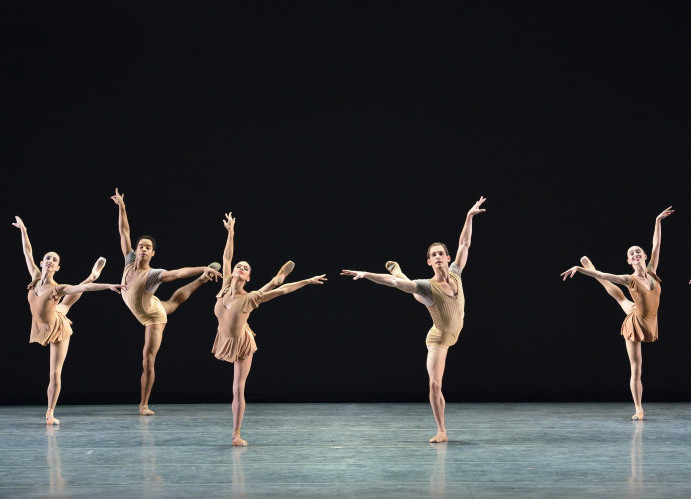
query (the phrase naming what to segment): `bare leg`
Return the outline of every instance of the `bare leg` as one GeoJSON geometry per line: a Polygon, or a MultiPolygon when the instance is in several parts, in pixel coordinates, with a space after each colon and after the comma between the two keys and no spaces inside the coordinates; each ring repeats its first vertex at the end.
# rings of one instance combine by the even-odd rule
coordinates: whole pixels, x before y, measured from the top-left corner
{"type": "Polygon", "coordinates": [[[46,414],[46,424],[52,425],[59,424],[59,420],[52,415],[57,403],[61,389],[61,372],[67,353],[69,345],[69,336],[67,339],[50,344],[50,379],[47,391],[48,408],[46,414]]]}
{"type": "MultiPolygon", "coordinates": [[[[606,280],[600,279],[596,280],[606,289],[607,293],[617,301],[627,315],[630,311],[634,303],[627,299],[624,294],[618,286],[606,280]]],[[[595,270],[595,267],[587,256],[583,256],[580,260],[584,268],[588,269],[595,270]]]]}
{"type": "Polygon", "coordinates": [[[161,302],[167,315],[169,315],[173,312],[184,302],[189,298],[191,294],[199,288],[203,284],[210,280],[204,275],[201,276],[176,290],[171,297],[166,301],[161,302]]]}
{"type": "MultiPolygon", "coordinates": [[[[99,257],[93,267],[90,275],[79,284],[86,284],[91,283],[98,279],[99,276],[106,263],[106,259],[103,257],[99,257]]],[[[57,307],[58,310],[66,315],[73,304],[79,300],[83,293],[77,293],[79,294],[65,295],[57,307]]]]}
{"type": "Polygon", "coordinates": [[[642,391],[643,391],[641,379],[642,367],[642,351],[640,342],[633,342],[627,339],[625,339],[627,351],[629,358],[631,369],[630,387],[635,407],[636,414],[631,419],[638,420],[642,420],[644,417],[644,412],[642,406],[642,391]]]}
{"type": "Polygon", "coordinates": [[[233,393],[232,409],[233,421],[232,446],[247,446],[247,442],[240,437],[240,432],[246,404],[245,403],[244,393],[246,380],[250,370],[253,356],[251,353],[247,358],[240,360],[239,358],[234,364],[233,393]]]}
{"type": "MultiPolygon", "coordinates": [[[[386,269],[395,277],[406,280],[410,280],[402,271],[399,264],[394,261],[387,261],[385,265],[386,269]]],[[[413,298],[420,303],[425,304],[421,298],[418,294],[413,293],[413,298]]]]}
{"type": "Polygon", "coordinates": [[[155,378],[155,359],[161,344],[163,331],[166,324],[153,324],[145,327],[145,341],[143,349],[143,371],[141,379],[141,398],[139,410],[140,415],[149,416],[155,413],[147,407],[155,378]]]}
{"type": "Polygon", "coordinates": [[[427,368],[429,376],[429,397],[434,416],[438,429],[437,434],[428,441],[434,443],[444,442],[448,441],[445,425],[445,418],[444,414],[445,408],[445,400],[442,393],[442,381],[448,348],[444,347],[428,347],[427,368]]]}

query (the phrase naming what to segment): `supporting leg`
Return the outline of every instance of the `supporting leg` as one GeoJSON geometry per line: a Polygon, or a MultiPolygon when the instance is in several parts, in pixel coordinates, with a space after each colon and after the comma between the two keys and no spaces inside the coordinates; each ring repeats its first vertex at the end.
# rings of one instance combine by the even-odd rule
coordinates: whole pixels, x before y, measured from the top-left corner
{"type": "Polygon", "coordinates": [[[429,398],[438,431],[436,435],[429,440],[432,443],[446,442],[448,439],[445,426],[445,400],[442,391],[442,381],[448,348],[444,347],[429,346],[428,348],[427,363],[427,368],[429,376],[429,398]]]}
{"type": "Polygon", "coordinates": [[[143,370],[141,380],[141,398],[139,410],[140,415],[148,416],[154,415],[154,411],[150,410],[148,406],[149,399],[155,379],[155,359],[161,344],[163,331],[166,324],[153,324],[145,327],[145,341],[143,349],[143,363],[142,361],[143,370]]]}
{"type": "Polygon", "coordinates": [[[50,344],[50,379],[47,391],[48,406],[46,414],[46,424],[52,425],[59,424],[59,420],[54,417],[53,412],[57,403],[61,389],[61,375],[62,369],[68,350],[70,337],[64,340],[50,344]]]}
{"type": "Polygon", "coordinates": [[[233,393],[232,409],[233,421],[232,446],[247,446],[247,442],[240,437],[240,432],[246,404],[244,394],[246,380],[250,370],[253,356],[251,353],[247,358],[240,360],[239,358],[234,364],[233,393]]]}
{"type": "Polygon", "coordinates": [[[625,339],[627,351],[631,368],[630,387],[635,407],[635,413],[632,417],[633,420],[644,420],[644,412],[642,406],[642,391],[643,391],[641,378],[642,370],[642,351],[640,342],[633,342],[627,339],[625,339]]]}

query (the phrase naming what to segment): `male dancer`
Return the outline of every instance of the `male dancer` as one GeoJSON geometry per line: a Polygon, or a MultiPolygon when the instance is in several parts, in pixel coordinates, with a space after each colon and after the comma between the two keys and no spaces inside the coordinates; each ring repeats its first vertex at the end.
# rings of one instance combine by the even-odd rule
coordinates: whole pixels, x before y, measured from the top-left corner
{"type": "Polygon", "coordinates": [[[448,441],[444,418],[445,402],[441,389],[448,347],[454,345],[463,326],[464,312],[464,297],[461,280],[461,273],[466,264],[472,235],[472,220],[475,215],[487,211],[479,207],[487,200],[482,196],[468,212],[459,240],[459,245],[454,262],[449,267],[450,257],[446,244],[436,242],[430,245],[427,251],[427,262],[434,272],[434,277],[428,280],[422,279],[411,281],[401,272],[399,265],[395,262],[387,262],[386,267],[394,275],[378,274],[360,271],[343,270],[341,275],[353,276],[354,280],[365,278],[376,283],[393,287],[414,295],[417,300],[427,306],[433,321],[433,325],[426,338],[427,352],[427,367],[429,378],[429,397],[438,430],[436,435],[429,440],[432,444],[448,441]]]}
{"type": "Polygon", "coordinates": [[[122,292],[123,300],[141,324],[145,326],[145,338],[143,352],[143,373],[141,379],[141,399],[139,409],[140,415],[149,416],[155,413],[149,409],[148,404],[155,377],[155,359],[161,344],[163,331],[167,322],[167,316],[173,312],[196,290],[204,283],[222,276],[217,270],[209,266],[187,267],[174,270],[154,269],[150,267],[151,258],[155,255],[156,245],[152,236],[146,235],[139,237],[136,243],[136,251],[131,247],[130,230],[124,200],[124,194],[120,194],[116,187],[115,194],[111,198],[119,208],[119,229],[121,249],[125,258],[125,266],[121,283],[128,286],[127,291],[122,292]],[[199,275],[198,278],[175,291],[169,300],[161,301],[153,294],[161,283],[199,275]]]}

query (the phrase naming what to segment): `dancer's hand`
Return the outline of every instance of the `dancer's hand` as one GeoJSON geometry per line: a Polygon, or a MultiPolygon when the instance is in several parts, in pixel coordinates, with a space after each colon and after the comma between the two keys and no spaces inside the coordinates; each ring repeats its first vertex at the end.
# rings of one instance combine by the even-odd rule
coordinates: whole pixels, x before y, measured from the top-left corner
{"type": "Polygon", "coordinates": [[[486,200],[487,199],[482,196],[480,198],[473,206],[468,212],[468,217],[472,217],[480,213],[482,213],[486,211],[485,209],[481,209],[480,207],[486,200]]]}
{"type": "Polygon", "coordinates": [[[353,276],[353,280],[357,280],[363,278],[364,278],[364,272],[360,271],[344,270],[342,270],[340,275],[347,276],[353,276]]]}
{"type": "Polygon", "coordinates": [[[20,229],[21,230],[26,230],[26,226],[24,224],[22,220],[19,216],[15,216],[16,220],[16,222],[13,222],[12,225],[20,229]]]}
{"type": "Polygon", "coordinates": [[[117,293],[120,294],[121,290],[124,291],[125,291],[129,288],[128,287],[127,285],[112,285],[108,287],[108,289],[117,293]]]}
{"type": "Polygon", "coordinates": [[[309,284],[324,284],[324,283],[327,279],[324,274],[310,278],[305,281],[309,284]]]}
{"type": "Polygon", "coordinates": [[[213,279],[216,283],[218,279],[223,277],[221,273],[214,269],[206,266],[203,272],[203,275],[207,281],[211,280],[213,279]]]}
{"type": "Polygon", "coordinates": [[[115,191],[115,195],[111,196],[111,198],[114,202],[114,203],[120,207],[120,206],[124,206],[124,193],[120,194],[117,187],[116,187],[115,191]]]}
{"type": "Polygon", "coordinates": [[[567,277],[572,278],[578,271],[580,267],[578,266],[574,266],[561,274],[559,275],[563,277],[563,281],[565,281],[567,277]]]}
{"type": "Polygon", "coordinates": [[[660,221],[664,219],[673,213],[674,213],[674,211],[671,206],[667,208],[661,213],[656,217],[656,221],[660,221]]]}
{"type": "Polygon", "coordinates": [[[233,232],[234,233],[235,218],[232,217],[232,212],[230,212],[225,214],[226,219],[223,222],[224,226],[229,232],[233,232]]]}

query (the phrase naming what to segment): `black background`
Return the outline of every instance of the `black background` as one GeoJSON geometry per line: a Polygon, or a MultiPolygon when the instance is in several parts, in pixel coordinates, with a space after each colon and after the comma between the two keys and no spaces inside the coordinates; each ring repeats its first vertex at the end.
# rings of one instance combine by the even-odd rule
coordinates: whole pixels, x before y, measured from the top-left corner
{"type": "MultiPolygon", "coordinates": [[[[246,2],[233,4],[202,2],[3,2],[2,7],[2,193],[4,274],[0,360],[0,403],[45,403],[49,350],[27,342],[31,321],[24,287],[29,281],[13,216],[24,218],[38,260],[50,249],[62,255],[59,283],[76,283],[85,278],[98,255],[109,259],[100,282],[119,282],[122,270],[115,205],[109,198],[116,186],[124,192],[133,236],[151,232],[160,244],[152,266],[170,269],[220,261],[225,239],[223,212],[236,215],[236,259],[246,259],[254,266],[250,290],[262,286],[288,258],[298,264],[289,281],[326,273],[330,280],[263,305],[249,317],[259,346],[247,384],[248,401],[426,401],[425,336],[431,321],[425,308],[398,290],[337,276],[342,268],[385,272],[384,261],[395,258],[411,278],[430,277],[424,252],[431,241],[444,240],[454,253],[467,209],[484,194],[487,212],[475,218],[472,246],[463,278],[467,317],[459,343],[449,351],[444,388],[447,400],[628,400],[629,363],[619,330],[624,313],[596,282],[581,275],[564,284],[558,275],[587,253],[601,270],[629,274],[624,252],[633,243],[650,250],[655,215],[671,204],[678,211],[664,222],[659,274],[663,279],[659,343],[643,345],[645,400],[687,400],[691,397],[689,320],[691,264],[689,182],[689,25],[691,8],[687,2],[393,2],[246,2]]],[[[64,368],[61,403],[138,402],[143,329],[114,293],[86,293],[70,312],[75,331],[64,368]]],[[[158,359],[152,402],[229,401],[233,367],[209,354],[217,328],[212,306],[219,284],[206,284],[169,318],[158,359]]],[[[166,300],[182,281],[162,285],[156,295],[166,300]]]]}

